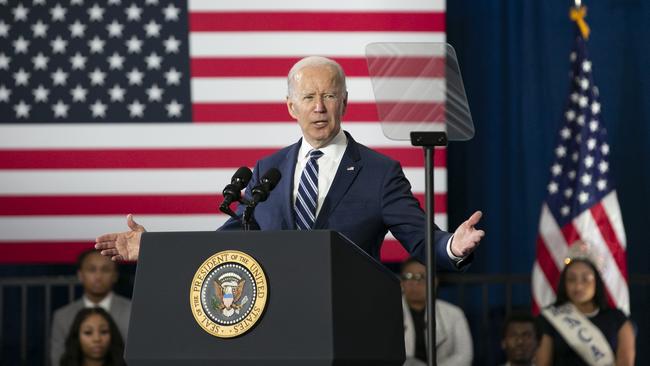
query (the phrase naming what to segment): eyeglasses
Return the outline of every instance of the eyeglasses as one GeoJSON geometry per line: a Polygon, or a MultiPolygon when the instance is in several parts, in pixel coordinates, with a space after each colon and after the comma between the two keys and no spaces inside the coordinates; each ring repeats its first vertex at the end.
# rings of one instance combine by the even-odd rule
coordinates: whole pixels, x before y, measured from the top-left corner
{"type": "Polygon", "coordinates": [[[422,273],[416,273],[406,272],[401,275],[401,279],[404,281],[410,281],[421,282],[426,280],[426,275],[422,273]]]}

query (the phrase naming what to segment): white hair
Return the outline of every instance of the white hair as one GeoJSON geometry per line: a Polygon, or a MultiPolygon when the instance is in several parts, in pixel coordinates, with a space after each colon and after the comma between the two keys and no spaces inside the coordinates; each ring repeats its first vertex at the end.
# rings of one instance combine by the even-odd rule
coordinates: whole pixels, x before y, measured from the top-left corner
{"type": "Polygon", "coordinates": [[[292,97],[293,95],[294,82],[295,78],[300,71],[306,67],[321,66],[329,67],[335,71],[340,82],[343,90],[346,91],[346,77],[343,68],[335,60],[320,56],[308,56],[295,63],[289,72],[287,81],[288,85],[288,97],[292,97]]]}

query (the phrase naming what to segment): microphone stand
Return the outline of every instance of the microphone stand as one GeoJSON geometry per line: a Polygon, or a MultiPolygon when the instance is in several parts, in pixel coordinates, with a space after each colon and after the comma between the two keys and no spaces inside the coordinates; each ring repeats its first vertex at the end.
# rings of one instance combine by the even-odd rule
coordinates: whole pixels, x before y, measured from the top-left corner
{"type": "Polygon", "coordinates": [[[426,284],[427,290],[426,303],[427,327],[426,331],[427,349],[427,365],[432,366],[437,365],[436,338],[436,326],[435,307],[436,291],[435,282],[436,252],[433,247],[434,217],[434,155],[436,146],[446,146],[448,141],[446,132],[414,132],[410,132],[411,142],[412,146],[422,146],[425,154],[425,209],[426,217],[425,232],[426,284]]]}

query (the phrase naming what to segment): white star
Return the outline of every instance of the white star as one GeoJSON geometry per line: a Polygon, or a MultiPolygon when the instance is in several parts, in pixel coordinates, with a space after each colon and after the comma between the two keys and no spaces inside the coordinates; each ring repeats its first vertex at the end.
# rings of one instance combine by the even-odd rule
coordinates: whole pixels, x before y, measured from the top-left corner
{"type": "Polygon", "coordinates": [[[83,0],[72,0],[70,1],[72,5],[83,5],[83,0]]]}
{"type": "Polygon", "coordinates": [[[77,37],[82,38],[85,34],[85,32],[86,26],[78,20],[77,20],[72,24],[68,27],[71,33],[71,37],[73,38],[77,37]]]}
{"type": "Polygon", "coordinates": [[[547,188],[550,195],[555,194],[558,190],[558,185],[556,182],[552,181],[553,182],[550,182],[547,188]]]}
{"type": "Polygon", "coordinates": [[[93,117],[105,117],[107,108],[107,105],[102,103],[100,100],[96,100],[96,102],[89,106],[93,117]]]}
{"type": "Polygon", "coordinates": [[[127,73],[127,77],[130,85],[141,85],[144,75],[144,73],[140,72],[137,68],[133,68],[130,72],[127,73]]]}
{"type": "Polygon", "coordinates": [[[27,53],[30,42],[22,37],[21,35],[20,37],[13,42],[15,53],[27,53]]]}
{"type": "Polygon", "coordinates": [[[13,74],[15,81],[16,86],[23,85],[27,87],[30,76],[30,74],[26,72],[23,68],[20,68],[17,72],[13,74]]]}
{"type": "Polygon", "coordinates": [[[125,58],[118,54],[117,53],[113,53],[108,59],[110,69],[122,69],[125,58]]]}
{"type": "Polygon", "coordinates": [[[574,180],[576,176],[576,172],[572,170],[573,171],[569,171],[568,174],[567,174],[570,180],[574,180]]]}
{"type": "Polygon", "coordinates": [[[161,26],[152,20],[150,22],[145,25],[144,26],[144,27],[147,37],[158,37],[160,34],[161,26]]]}
{"type": "Polygon", "coordinates": [[[17,7],[12,9],[15,21],[25,21],[27,20],[27,16],[29,12],[29,9],[24,7],[22,4],[18,4],[18,6],[17,7]]]}
{"type": "Polygon", "coordinates": [[[568,188],[564,190],[564,195],[567,199],[571,198],[572,194],[573,194],[573,190],[570,188],[568,188]]]}
{"type": "Polygon", "coordinates": [[[57,38],[50,42],[50,44],[52,48],[52,52],[55,53],[64,53],[66,49],[67,43],[68,42],[64,40],[59,36],[57,36],[57,38]]]}
{"type": "Polygon", "coordinates": [[[11,27],[3,21],[0,21],[0,37],[7,37],[9,33],[9,31],[11,27]]]}
{"type": "Polygon", "coordinates": [[[585,116],[581,114],[576,119],[576,123],[580,126],[584,126],[585,122],[585,116]]]}
{"type": "Polygon", "coordinates": [[[11,61],[11,58],[7,57],[4,53],[0,53],[0,69],[4,69],[7,70],[11,61]]]}
{"type": "Polygon", "coordinates": [[[168,117],[180,117],[183,107],[183,105],[178,103],[174,98],[169,104],[165,105],[165,109],[166,108],[168,113],[168,117]]]}
{"type": "Polygon", "coordinates": [[[141,104],[138,100],[135,100],[134,102],[128,105],[129,112],[131,117],[143,117],[143,113],[145,108],[145,105],[141,104]]]}
{"type": "Polygon", "coordinates": [[[85,102],[88,90],[83,88],[79,83],[75,88],[70,90],[72,97],[73,102],[85,102]]]}
{"type": "Polygon", "coordinates": [[[566,149],[563,145],[559,145],[555,150],[556,155],[558,158],[562,158],[562,157],[566,156],[566,149]]]}
{"type": "Polygon", "coordinates": [[[553,175],[553,176],[557,176],[561,174],[562,170],[562,166],[560,164],[556,163],[552,166],[551,170],[553,175]]]}
{"type": "Polygon", "coordinates": [[[562,138],[562,139],[566,140],[570,138],[571,136],[571,130],[567,127],[565,127],[561,129],[560,134],[562,138]]]}
{"type": "Polygon", "coordinates": [[[158,0],[147,0],[144,2],[148,5],[158,5],[158,0]]]}
{"type": "Polygon", "coordinates": [[[579,158],[579,154],[576,152],[574,152],[571,157],[571,158],[573,162],[577,162],[579,158]]]}
{"type": "Polygon", "coordinates": [[[55,7],[53,7],[50,11],[52,17],[52,21],[64,21],[67,10],[57,3],[55,7]]]}
{"type": "Polygon", "coordinates": [[[43,87],[43,85],[39,85],[37,88],[32,91],[34,98],[35,102],[47,102],[49,93],[49,90],[43,87]]]}
{"type": "Polygon", "coordinates": [[[607,187],[607,181],[604,179],[599,179],[597,183],[597,187],[599,191],[604,191],[607,187]]]}
{"type": "Polygon", "coordinates": [[[88,45],[91,53],[102,53],[104,48],[105,42],[97,36],[95,36],[92,40],[88,41],[88,45]]]}
{"type": "Polygon", "coordinates": [[[590,72],[592,67],[592,63],[588,60],[584,60],[582,64],[582,69],[585,73],[589,73],[590,72]]]}
{"type": "Polygon", "coordinates": [[[104,9],[100,7],[96,2],[92,7],[88,9],[89,19],[92,21],[102,21],[103,19],[104,9]]]}
{"type": "Polygon", "coordinates": [[[170,3],[167,7],[163,9],[164,17],[165,15],[165,20],[169,21],[171,20],[175,21],[179,19],[179,15],[180,9],[176,7],[172,4],[170,3]]]}
{"type": "Polygon", "coordinates": [[[153,102],[156,101],[161,101],[162,96],[164,92],[164,90],[160,88],[155,84],[146,90],[146,91],[149,101],[153,102]]]}
{"type": "Polygon", "coordinates": [[[11,94],[11,90],[8,89],[4,86],[6,85],[0,85],[0,102],[9,102],[9,99],[11,94]]]}
{"type": "Polygon", "coordinates": [[[33,0],[33,4],[36,5],[45,5],[45,0],[33,0]]]}
{"type": "Polygon", "coordinates": [[[573,92],[570,96],[571,100],[573,103],[577,103],[579,99],[580,95],[579,93],[575,92],[573,92]]]}
{"type": "Polygon", "coordinates": [[[608,162],[604,161],[602,161],[598,164],[598,168],[600,172],[604,174],[605,173],[608,171],[608,162]]]}
{"type": "Polygon", "coordinates": [[[567,205],[565,205],[561,207],[560,211],[562,216],[568,216],[570,212],[570,207],[567,205]]]}
{"type": "Polygon", "coordinates": [[[65,104],[60,100],[55,104],[51,106],[54,113],[55,118],[61,117],[63,118],[67,117],[69,106],[65,104]]]}
{"type": "Polygon", "coordinates": [[[601,147],[601,153],[604,155],[608,155],[609,151],[609,145],[606,143],[604,143],[601,147]]]}
{"type": "Polygon", "coordinates": [[[155,52],[147,56],[145,60],[147,64],[147,68],[150,69],[160,69],[161,64],[162,60],[162,57],[158,56],[155,52]]]}
{"type": "Polygon", "coordinates": [[[565,117],[567,121],[572,121],[574,120],[576,115],[574,110],[570,109],[565,112],[565,117]]]}
{"type": "Polygon", "coordinates": [[[139,21],[141,17],[142,9],[137,7],[135,4],[131,4],[130,8],[125,9],[126,15],[127,13],[127,19],[131,21],[139,21]]]}
{"type": "Polygon", "coordinates": [[[582,175],[580,179],[581,183],[586,186],[590,185],[592,181],[592,176],[589,174],[586,173],[582,175]]]}
{"type": "Polygon", "coordinates": [[[123,101],[124,99],[125,91],[127,91],[123,88],[122,88],[117,84],[115,84],[113,88],[109,89],[109,93],[111,101],[115,102],[118,101],[123,101]]]}
{"type": "Polygon", "coordinates": [[[119,5],[121,4],[121,0],[108,0],[109,5],[119,5]]]}
{"type": "Polygon", "coordinates": [[[67,81],[68,74],[64,72],[63,72],[61,68],[58,68],[55,72],[51,74],[52,80],[53,78],[53,84],[56,85],[65,85],[67,81]]]}
{"type": "Polygon", "coordinates": [[[98,67],[94,71],[89,74],[89,77],[91,81],[91,85],[103,85],[106,77],[106,73],[102,72],[98,67]]]}
{"type": "Polygon", "coordinates": [[[586,156],[584,162],[586,168],[591,168],[593,166],[594,162],[594,158],[590,155],[586,156]]]}
{"type": "Polygon", "coordinates": [[[586,96],[581,96],[579,99],[578,103],[581,108],[585,108],[588,104],[588,97],[586,96]]]}
{"type": "Polygon", "coordinates": [[[588,151],[589,150],[591,151],[595,148],[596,144],[596,139],[592,138],[589,138],[587,142],[588,151]]]}
{"type": "Polygon", "coordinates": [[[48,26],[45,24],[39,19],[37,23],[33,24],[31,27],[34,37],[35,38],[40,38],[38,37],[44,38],[47,34],[47,32],[48,26]]]}
{"type": "Polygon", "coordinates": [[[594,95],[594,97],[598,97],[599,93],[599,91],[598,87],[594,85],[592,88],[592,91],[594,95]]]}
{"type": "Polygon", "coordinates": [[[119,23],[115,20],[112,20],[114,21],[106,26],[109,34],[109,37],[113,37],[117,38],[122,36],[122,34],[124,26],[119,23]]]}
{"type": "Polygon", "coordinates": [[[573,62],[575,61],[577,56],[575,52],[571,52],[570,55],[570,61],[573,62]]]}
{"type": "Polygon", "coordinates": [[[27,104],[22,100],[16,105],[14,105],[14,109],[17,118],[29,118],[29,114],[31,107],[31,106],[27,104]]]}
{"type": "Polygon", "coordinates": [[[600,111],[600,103],[599,103],[596,101],[594,101],[591,106],[591,110],[594,115],[599,113],[600,111]]]}
{"type": "Polygon", "coordinates": [[[34,69],[37,70],[45,70],[47,67],[47,63],[48,65],[49,58],[45,56],[40,52],[39,51],[38,55],[32,58],[32,61],[34,65],[34,69]]]}
{"type": "Polygon", "coordinates": [[[73,56],[70,59],[71,66],[73,70],[81,70],[85,69],[85,65],[87,58],[78,52],[73,56]]]}
{"type": "Polygon", "coordinates": [[[586,91],[589,87],[589,80],[586,78],[582,78],[579,83],[580,87],[584,90],[586,91]]]}
{"type": "Polygon", "coordinates": [[[590,127],[591,132],[595,132],[598,128],[598,121],[594,120],[591,120],[589,124],[589,129],[590,127]]]}
{"type": "Polygon", "coordinates": [[[143,42],[133,35],[129,40],[126,41],[126,45],[129,53],[140,53],[141,51],[142,44],[143,42]]]}
{"type": "Polygon", "coordinates": [[[172,36],[171,35],[168,39],[163,42],[164,44],[165,49],[167,53],[177,53],[179,52],[180,42],[179,40],[172,36]]]}
{"type": "Polygon", "coordinates": [[[578,198],[579,202],[582,204],[586,203],[589,199],[589,194],[586,192],[583,191],[579,193],[578,198]]]}
{"type": "Polygon", "coordinates": [[[576,134],[575,139],[575,141],[579,144],[581,143],[581,139],[582,139],[581,133],[577,133],[579,134],[576,134]]]}

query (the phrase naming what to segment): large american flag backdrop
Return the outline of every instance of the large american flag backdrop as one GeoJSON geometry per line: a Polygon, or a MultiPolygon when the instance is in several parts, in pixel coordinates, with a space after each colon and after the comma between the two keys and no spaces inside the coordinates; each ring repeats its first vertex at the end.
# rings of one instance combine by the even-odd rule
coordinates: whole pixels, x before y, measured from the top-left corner
{"type": "MultiPolygon", "coordinates": [[[[338,60],[347,72],[350,104],[342,126],[361,142],[401,161],[418,199],[424,200],[424,176],[422,151],[382,136],[364,54],[366,44],[373,42],[445,42],[445,2],[440,0],[221,1],[204,0],[178,1],[0,0],[0,263],[69,263],[101,233],[126,230],[125,214],[132,213],[149,231],[192,230],[214,230],[227,218],[218,212],[221,190],[238,166],[251,166],[259,158],[298,140],[301,131],[290,118],[284,104],[287,71],[296,60],[307,55],[324,55],[338,60]]],[[[442,149],[435,155],[436,223],[446,228],[446,152],[442,149]]],[[[381,257],[391,262],[403,258],[404,252],[389,234],[381,257]]]]}
{"type": "Polygon", "coordinates": [[[551,167],[551,178],[547,187],[548,195],[542,207],[536,247],[537,255],[532,274],[533,310],[537,313],[542,308],[553,303],[558,282],[569,248],[580,240],[589,248],[588,255],[599,269],[605,285],[609,302],[629,314],[629,296],[627,280],[628,276],[626,262],[626,238],[620,209],[615,188],[610,176],[610,149],[607,139],[607,133],[601,118],[601,107],[598,97],[598,89],[594,83],[592,63],[588,57],[585,40],[577,34],[574,49],[570,56],[572,66],[571,73],[571,89],[563,123],[559,131],[558,141],[554,151],[555,157],[551,167]]]}

